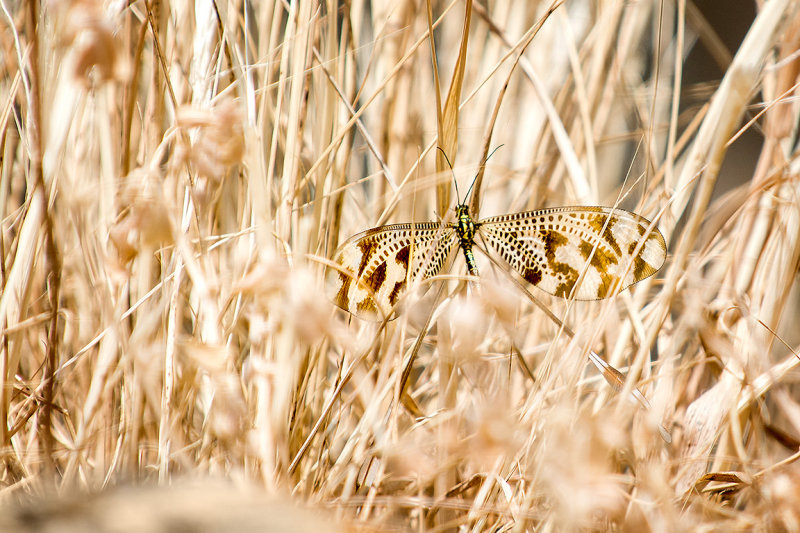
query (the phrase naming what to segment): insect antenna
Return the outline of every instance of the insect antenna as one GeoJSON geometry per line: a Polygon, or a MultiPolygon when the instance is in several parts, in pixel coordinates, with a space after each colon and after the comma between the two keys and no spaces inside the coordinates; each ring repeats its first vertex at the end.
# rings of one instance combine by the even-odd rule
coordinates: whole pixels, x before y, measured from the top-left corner
{"type": "Polygon", "coordinates": [[[493,154],[503,146],[503,144],[498,146],[490,153],[487,156],[481,164],[477,173],[465,196],[465,204],[467,199],[471,193],[476,182],[483,172],[488,161],[493,155],[493,154]]]}
{"type": "Polygon", "coordinates": [[[457,202],[459,205],[461,204],[457,182],[452,165],[447,155],[443,149],[439,146],[436,147],[441,153],[445,159],[451,171],[452,177],[453,175],[453,180],[457,197],[457,202]]]}
{"type": "MultiPolygon", "coordinates": [[[[464,197],[464,203],[465,205],[478,179],[482,175],[488,161],[493,155],[498,150],[504,145],[502,143],[489,153],[481,164],[477,173],[466,193],[464,197]]],[[[457,205],[462,205],[456,177],[451,163],[445,151],[439,146],[436,147],[442,154],[451,170],[451,174],[453,175],[453,180],[457,198],[457,205]]]]}

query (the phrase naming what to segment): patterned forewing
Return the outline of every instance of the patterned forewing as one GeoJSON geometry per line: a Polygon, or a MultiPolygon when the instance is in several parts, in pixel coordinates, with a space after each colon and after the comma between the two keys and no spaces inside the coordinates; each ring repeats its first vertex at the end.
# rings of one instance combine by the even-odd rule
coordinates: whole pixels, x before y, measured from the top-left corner
{"type": "Polygon", "coordinates": [[[436,275],[443,267],[457,239],[453,228],[432,222],[413,224],[399,224],[373,228],[355,236],[341,246],[334,259],[342,270],[329,269],[329,286],[334,304],[361,318],[377,320],[389,315],[399,299],[409,286],[420,280],[436,275]]]}
{"type": "Polygon", "coordinates": [[[502,258],[528,282],[551,294],[565,298],[572,297],[582,300],[605,298],[655,273],[662,265],[666,256],[666,246],[663,236],[655,228],[648,234],[649,221],[631,212],[603,207],[564,207],[512,214],[488,218],[479,223],[479,233],[502,258]],[[582,273],[583,277],[579,286],[575,287],[582,273]]]}

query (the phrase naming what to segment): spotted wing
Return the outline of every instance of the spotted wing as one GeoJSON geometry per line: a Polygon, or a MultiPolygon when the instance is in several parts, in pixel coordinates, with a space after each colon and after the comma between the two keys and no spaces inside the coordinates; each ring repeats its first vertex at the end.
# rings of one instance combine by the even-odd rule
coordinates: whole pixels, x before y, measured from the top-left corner
{"type": "Polygon", "coordinates": [[[328,282],[334,304],[361,318],[377,320],[389,315],[402,294],[415,282],[434,276],[441,270],[457,240],[453,227],[441,225],[435,222],[389,225],[371,229],[356,235],[343,244],[336,253],[334,260],[341,268],[340,270],[329,269],[328,282]]]}
{"type": "Polygon", "coordinates": [[[648,234],[649,220],[631,212],[603,207],[563,207],[491,217],[481,221],[478,231],[509,265],[530,283],[553,295],[584,300],[603,299],[653,274],[663,265],[666,255],[666,244],[660,232],[655,228],[648,234]],[[579,277],[583,274],[582,282],[576,287],[579,277]]]}

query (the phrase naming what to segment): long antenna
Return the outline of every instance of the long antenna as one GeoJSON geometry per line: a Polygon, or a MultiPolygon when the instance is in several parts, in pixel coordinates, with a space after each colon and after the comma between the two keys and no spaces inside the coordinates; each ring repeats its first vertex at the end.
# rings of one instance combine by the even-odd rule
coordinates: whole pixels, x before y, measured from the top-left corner
{"type": "Polygon", "coordinates": [[[479,169],[477,174],[469,188],[466,194],[465,199],[465,203],[467,196],[468,198],[476,182],[478,177],[481,173],[485,167],[488,161],[497,150],[505,145],[501,144],[494,149],[484,160],[479,169]]]}
{"type": "Polygon", "coordinates": [[[457,182],[452,165],[446,153],[441,147],[437,145],[437,149],[441,152],[448,164],[451,170],[451,174],[453,175],[453,179],[457,197],[458,202],[460,205],[460,200],[457,182]]]}

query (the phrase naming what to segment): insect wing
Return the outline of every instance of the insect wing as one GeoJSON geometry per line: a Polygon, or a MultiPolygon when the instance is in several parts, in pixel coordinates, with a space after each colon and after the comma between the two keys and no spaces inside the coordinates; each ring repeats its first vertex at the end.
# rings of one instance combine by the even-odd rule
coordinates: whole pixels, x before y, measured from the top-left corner
{"type": "Polygon", "coordinates": [[[528,282],[551,294],[561,297],[588,300],[605,298],[653,274],[663,265],[666,255],[666,244],[660,232],[655,228],[648,234],[649,220],[624,210],[601,207],[565,207],[505,215],[483,219],[479,225],[479,233],[502,258],[528,282]],[[583,278],[576,289],[576,284],[582,274],[583,278]]]}
{"type": "Polygon", "coordinates": [[[351,238],[340,247],[333,260],[340,266],[339,270],[330,269],[328,277],[332,299],[336,305],[361,318],[377,320],[389,315],[402,294],[417,281],[436,275],[446,262],[456,240],[453,228],[435,222],[409,223],[384,226],[368,230],[351,238]]]}

